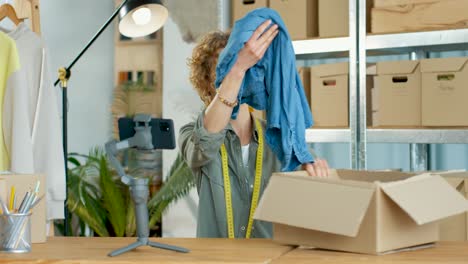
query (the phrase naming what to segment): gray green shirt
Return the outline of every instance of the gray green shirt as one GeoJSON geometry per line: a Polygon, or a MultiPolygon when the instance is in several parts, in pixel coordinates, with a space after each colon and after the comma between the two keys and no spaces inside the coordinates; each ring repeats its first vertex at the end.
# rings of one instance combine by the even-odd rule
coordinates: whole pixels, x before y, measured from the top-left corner
{"type": "MultiPolygon", "coordinates": [[[[236,238],[245,238],[250,211],[255,173],[255,164],[258,145],[258,137],[263,135],[259,135],[254,123],[252,123],[253,131],[249,149],[249,157],[248,166],[244,166],[242,159],[241,142],[229,123],[225,129],[218,133],[210,133],[204,128],[203,123],[204,112],[202,112],[196,122],[190,123],[181,128],[179,138],[181,152],[188,165],[192,170],[196,180],[199,199],[197,237],[228,237],[226,215],[224,188],[220,148],[223,142],[227,148],[230,179],[231,183],[233,213],[234,217],[234,230],[236,238]]],[[[281,164],[264,140],[264,151],[261,196],[272,174],[280,170],[281,164]]],[[[255,220],[251,234],[251,238],[272,238],[272,227],[271,223],[255,220]]],[[[263,130],[266,131],[264,122],[262,121],[263,130]]]]}

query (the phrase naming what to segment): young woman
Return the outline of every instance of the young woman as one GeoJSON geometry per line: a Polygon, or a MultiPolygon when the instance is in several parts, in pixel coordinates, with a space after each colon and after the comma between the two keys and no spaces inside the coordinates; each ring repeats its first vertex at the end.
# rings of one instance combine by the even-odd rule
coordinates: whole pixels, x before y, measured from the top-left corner
{"type": "MultiPolygon", "coordinates": [[[[240,87],[246,71],[260,60],[278,33],[277,25],[274,25],[263,34],[271,22],[267,21],[260,25],[240,52],[236,63],[224,80],[217,93],[215,87],[216,67],[219,54],[228,43],[229,33],[213,32],[206,35],[195,48],[189,63],[191,71],[191,81],[206,107],[195,122],[190,123],[181,128],[179,140],[181,152],[196,177],[199,199],[198,225],[197,237],[269,238],[273,235],[271,223],[253,220],[253,213],[259,198],[267,184],[272,173],[280,171],[281,164],[264,140],[265,123],[253,117],[247,105],[241,104],[237,119],[232,120],[231,115],[236,102],[240,87]]],[[[328,166],[326,160],[316,159],[314,163],[303,164],[302,168],[312,176],[328,177],[328,166]]]]}

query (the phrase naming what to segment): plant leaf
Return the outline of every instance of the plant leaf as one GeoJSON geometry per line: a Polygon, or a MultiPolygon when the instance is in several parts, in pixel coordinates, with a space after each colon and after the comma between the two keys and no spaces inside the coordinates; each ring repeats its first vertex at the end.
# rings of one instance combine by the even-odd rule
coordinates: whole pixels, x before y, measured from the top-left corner
{"type": "Polygon", "coordinates": [[[179,154],[171,167],[168,178],[161,188],[152,199],[148,202],[150,213],[150,221],[149,225],[152,226],[156,224],[161,218],[162,214],[167,207],[181,198],[188,194],[188,193],[195,185],[195,180],[191,170],[179,154]]]}
{"type": "Polygon", "coordinates": [[[126,223],[126,217],[127,219],[125,201],[123,196],[122,191],[113,180],[107,160],[105,156],[101,156],[100,161],[100,185],[102,192],[102,196],[105,208],[107,209],[108,214],[108,218],[112,226],[117,237],[122,237],[125,235],[126,223]]]}
{"type": "MultiPolygon", "coordinates": [[[[103,219],[99,214],[92,210],[89,210],[88,206],[92,203],[90,202],[86,205],[82,204],[77,198],[73,192],[70,192],[68,196],[67,205],[71,212],[75,213],[80,219],[84,222],[100,236],[104,237],[109,235],[108,231],[107,231],[105,223],[103,219]]],[[[85,200],[89,200],[86,197],[85,200]]]]}

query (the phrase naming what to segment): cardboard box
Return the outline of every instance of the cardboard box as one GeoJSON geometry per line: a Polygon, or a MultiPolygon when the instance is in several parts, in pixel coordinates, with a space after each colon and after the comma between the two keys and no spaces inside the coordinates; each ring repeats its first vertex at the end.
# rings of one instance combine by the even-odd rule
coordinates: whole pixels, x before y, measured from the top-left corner
{"type": "Polygon", "coordinates": [[[249,12],[255,9],[264,7],[268,7],[268,0],[232,0],[231,3],[232,3],[231,7],[232,19],[231,24],[234,25],[234,23],[238,20],[242,18],[249,12]]]}
{"type": "MultiPolygon", "coordinates": [[[[46,183],[44,175],[10,174],[0,174],[0,181],[4,181],[6,183],[6,187],[8,191],[8,193],[12,186],[15,186],[18,201],[21,201],[27,191],[34,190],[37,182],[39,181],[42,183],[40,184],[39,197],[45,194],[46,190],[45,189],[46,183]]],[[[46,198],[44,197],[32,211],[31,220],[31,239],[32,243],[42,243],[46,242],[46,198]]]]}
{"type": "Polygon", "coordinates": [[[419,4],[432,3],[438,0],[373,0],[373,7],[378,8],[395,6],[408,5],[415,4],[419,4]]]}
{"type": "Polygon", "coordinates": [[[372,254],[381,254],[428,244],[438,241],[438,220],[467,211],[466,199],[450,186],[442,177],[429,174],[414,175],[397,172],[376,172],[341,170],[332,172],[333,178],[325,179],[307,176],[307,172],[277,173],[273,174],[256,210],[255,219],[272,222],[274,226],[274,239],[285,244],[310,246],[325,249],[372,254]]]}
{"type": "Polygon", "coordinates": [[[349,0],[319,0],[319,37],[334,37],[349,36],[349,0]]]}
{"type": "MultiPolygon", "coordinates": [[[[440,241],[468,241],[468,213],[465,212],[461,214],[444,219],[440,223],[440,241]]],[[[468,199],[468,172],[459,172],[453,173],[449,172],[441,175],[449,182],[449,184],[467,199],[468,199]]]]}
{"type": "Polygon", "coordinates": [[[452,58],[421,60],[422,82],[423,87],[422,94],[422,126],[468,126],[468,105],[467,101],[468,95],[468,58],[452,58]]]}
{"type": "Polygon", "coordinates": [[[461,28],[468,27],[468,1],[464,0],[414,0],[384,1],[377,1],[376,6],[381,6],[372,9],[371,16],[371,27],[372,33],[380,33],[403,32],[419,31],[436,30],[452,28],[461,28]],[[385,4],[381,3],[388,2],[385,4]]]}
{"type": "MultiPolygon", "coordinates": [[[[319,0],[319,15],[318,13],[319,21],[319,37],[338,37],[349,36],[349,0],[319,0]]],[[[372,1],[367,1],[367,23],[366,27],[368,32],[370,32],[370,14],[372,5],[372,1]]]]}
{"type": "Polygon", "coordinates": [[[310,84],[311,80],[310,73],[310,68],[308,67],[299,67],[298,69],[298,73],[304,88],[305,95],[307,99],[309,106],[311,105],[311,86],[310,84]]]}
{"type": "Polygon", "coordinates": [[[292,39],[305,39],[318,36],[318,9],[317,0],[270,0],[270,7],[278,12],[284,21],[287,28],[292,39]]]}
{"type": "Polygon", "coordinates": [[[311,67],[311,100],[310,98],[311,109],[315,123],[314,127],[349,127],[349,121],[348,106],[349,102],[348,96],[349,86],[348,80],[349,64],[347,63],[339,63],[337,64],[327,64],[311,67]]]}
{"type": "Polygon", "coordinates": [[[419,61],[390,61],[388,62],[377,62],[377,73],[374,98],[376,99],[374,108],[378,111],[378,118],[373,124],[373,126],[380,127],[421,127],[421,80],[420,65],[419,61]]]}
{"type": "Polygon", "coordinates": [[[377,74],[377,68],[375,64],[368,64],[366,71],[366,77],[367,75],[366,82],[366,123],[368,127],[372,127],[373,123],[373,108],[374,110],[373,102],[373,98],[372,91],[374,87],[374,81],[375,77],[377,74]]]}

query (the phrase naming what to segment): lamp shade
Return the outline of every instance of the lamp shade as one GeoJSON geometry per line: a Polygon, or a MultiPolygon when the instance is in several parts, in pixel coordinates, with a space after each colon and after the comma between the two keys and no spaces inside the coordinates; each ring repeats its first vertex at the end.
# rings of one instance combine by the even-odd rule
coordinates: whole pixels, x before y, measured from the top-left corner
{"type": "Polygon", "coordinates": [[[168,11],[163,5],[160,0],[131,0],[122,7],[119,14],[120,16],[119,30],[122,35],[132,38],[141,37],[149,35],[155,32],[163,26],[168,17],[168,11]]]}

